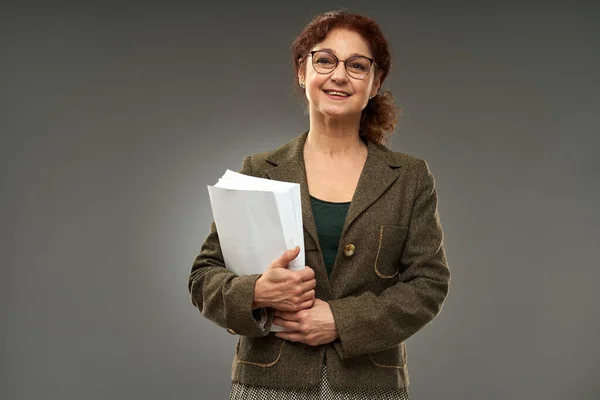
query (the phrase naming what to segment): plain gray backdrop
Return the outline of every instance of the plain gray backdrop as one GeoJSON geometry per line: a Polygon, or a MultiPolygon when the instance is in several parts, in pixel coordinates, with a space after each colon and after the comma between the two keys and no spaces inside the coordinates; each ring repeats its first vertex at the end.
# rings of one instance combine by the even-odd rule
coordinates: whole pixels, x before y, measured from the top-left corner
{"type": "Polygon", "coordinates": [[[277,148],[308,128],[308,119],[293,89],[294,79],[289,50],[293,38],[314,15],[341,6],[378,20],[392,47],[393,67],[386,85],[404,111],[391,148],[426,159],[435,177],[452,279],[449,296],[439,317],[407,341],[412,399],[600,399],[600,314],[598,310],[600,198],[598,150],[600,95],[600,12],[596,2],[536,3],[532,5],[504,2],[443,2],[307,1],[295,3],[110,2],[90,1],[67,6],[59,3],[4,5],[0,13],[0,68],[1,256],[0,296],[1,306],[0,399],[227,399],[235,337],[203,318],[190,302],[186,284],[191,265],[207,234],[212,217],[207,190],[227,168],[238,170],[245,155],[277,148]]]}

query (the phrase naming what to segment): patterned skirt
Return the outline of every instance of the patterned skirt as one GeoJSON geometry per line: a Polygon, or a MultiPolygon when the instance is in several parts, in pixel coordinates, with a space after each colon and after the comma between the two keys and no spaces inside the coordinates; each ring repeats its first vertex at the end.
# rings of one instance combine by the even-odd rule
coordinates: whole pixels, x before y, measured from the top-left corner
{"type": "Polygon", "coordinates": [[[383,400],[409,400],[409,393],[407,388],[337,388],[331,387],[327,378],[326,369],[325,365],[322,366],[322,377],[319,385],[314,387],[304,388],[273,388],[258,386],[248,385],[237,382],[232,382],[231,390],[229,400],[318,400],[370,400],[374,399],[383,400]]]}

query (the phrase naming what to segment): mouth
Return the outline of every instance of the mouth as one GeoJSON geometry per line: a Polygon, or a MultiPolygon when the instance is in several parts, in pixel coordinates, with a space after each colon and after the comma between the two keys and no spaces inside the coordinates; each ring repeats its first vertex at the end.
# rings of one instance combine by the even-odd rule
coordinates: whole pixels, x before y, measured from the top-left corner
{"type": "Polygon", "coordinates": [[[346,98],[350,96],[350,94],[346,92],[338,90],[322,90],[330,97],[337,98],[339,99],[346,98]]]}

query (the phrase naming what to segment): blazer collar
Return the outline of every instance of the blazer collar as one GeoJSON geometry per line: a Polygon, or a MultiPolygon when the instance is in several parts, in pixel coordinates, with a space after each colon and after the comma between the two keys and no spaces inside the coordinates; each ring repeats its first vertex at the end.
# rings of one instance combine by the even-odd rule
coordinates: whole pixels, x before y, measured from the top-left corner
{"type": "MultiPolygon", "coordinates": [[[[367,141],[368,149],[368,155],[351,202],[342,232],[342,238],[352,222],[382,195],[393,182],[399,177],[395,169],[401,167],[400,163],[391,151],[384,146],[367,141]]],[[[265,171],[270,179],[296,183],[300,184],[303,221],[303,226],[320,249],[316,226],[314,220],[308,187],[303,152],[308,130],[281,147],[269,153],[265,159],[273,166],[265,171]]]]}

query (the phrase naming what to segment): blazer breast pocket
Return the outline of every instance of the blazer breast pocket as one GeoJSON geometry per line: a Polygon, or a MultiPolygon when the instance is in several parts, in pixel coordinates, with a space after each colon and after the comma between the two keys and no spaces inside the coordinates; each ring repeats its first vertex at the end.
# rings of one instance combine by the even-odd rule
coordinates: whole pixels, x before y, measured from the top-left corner
{"type": "Polygon", "coordinates": [[[400,261],[404,247],[404,245],[408,231],[408,227],[392,225],[381,225],[379,228],[379,236],[377,252],[376,253],[374,269],[377,276],[383,279],[391,279],[396,277],[400,271],[400,261]]]}

